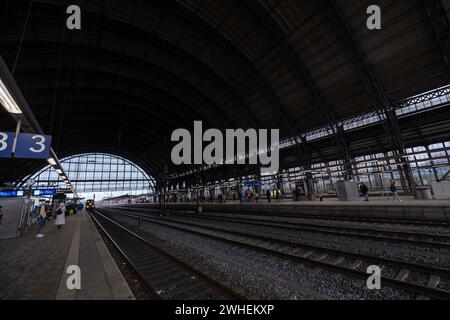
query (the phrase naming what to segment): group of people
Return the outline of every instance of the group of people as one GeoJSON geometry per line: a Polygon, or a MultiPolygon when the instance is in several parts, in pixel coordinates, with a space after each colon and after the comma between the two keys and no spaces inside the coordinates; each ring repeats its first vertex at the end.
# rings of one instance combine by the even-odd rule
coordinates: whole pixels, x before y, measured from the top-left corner
{"type": "Polygon", "coordinates": [[[70,204],[66,206],[65,202],[61,202],[54,207],[48,201],[40,205],[38,214],[36,218],[37,227],[36,234],[36,238],[41,238],[45,236],[42,232],[42,229],[47,222],[54,219],[57,229],[61,229],[65,222],[66,215],[74,214],[78,212],[82,214],[83,204],[74,205],[70,204]]]}
{"type": "Polygon", "coordinates": [[[270,203],[273,198],[276,202],[280,202],[281,200],[281,194],[279,190],[275,190],[273,193],[269,190],[266,191],[266,196],[269,203],[270,203]]]}
{"type": "MultiPolygon", "coordinates": [[[[399,196],[398,191],[398,189],[395,181],[392,181],[389,188],[391,193],[392,198],[394,202],[402,202],[402,201],[399,196]]],[[[365,201],[369,201],[369,189],[365,183],[362,183],[360,186],[360,192],[365,199],[365,201]]]]}
{"type": "MultiPolygon", "coordinates": [[[[255,192],[251,189],[246,189],[233,194],[233,200],[236,200],[236,194],[238,196],[241,203],[248,202],[259,202],[260,198],[260,192],[255,192]]],[[[265,194],[268,202],[271,203],[273,199],[275,203],[281,202],[282,195],[280,190],[267,190],[265,194]]],[[[397,185],[395,181],[392,181],[389,188],[390,190],[390,195],[394,202],[402,202],[398,193],[397,185]]],[[[317,200],[323,203],[324,197],[321,189],[317,188],[307,198],[310,200],[317,200]]],[[[369,188],[365,183],[361,183],[359,187],[359,193],[363,196],[365,201],[369,201],[369,188]]],[[[305,196],[305,192],[302,188],[296,187],[292,194],[293,200],[296,201],[300,201],[302,195],[305,196]]],[[[172,202],[176,203],[178,199],[175,195],[166,196],[165,202],[172,202]]],[[[217,203],[225,203],[225,198],[221,192],[217,196],[217,203]]],[[[186,197],[186,199],[180,198],[181,202],[186,202],[195,201],[198,199],[194,198],[190,199],[186,197]]],[[[203,194],[198,200],[201,202],[206,202],[206,198],[203,194]]],[[[211,195],[208,199],[209,202],[214,202],[214,196],[211,195]]]]}
{"type": "Polygon", "coordinates": [[[257,192],[253,192],[252,190],[248,189],[244,190],[241,191],[243,192],[238,192],[239,198],[241,203],[246,202],[251,202],[256,201],[254,202],[259,202],[259,193],[257,192]]]}

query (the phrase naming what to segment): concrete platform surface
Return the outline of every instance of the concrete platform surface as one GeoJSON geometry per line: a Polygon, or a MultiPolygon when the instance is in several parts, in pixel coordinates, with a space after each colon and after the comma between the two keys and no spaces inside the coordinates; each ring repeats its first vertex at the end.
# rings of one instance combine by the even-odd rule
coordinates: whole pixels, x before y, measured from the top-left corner
{"type": "Polygon", "coordinates": [[[62,229],[58,230],[53,221],[49,221],[42,230],[46,237],[35,239],[35,227],[21,239],[6,240],[0,241],[0,299],[17,300],[134,300],[133,294],[87,213],[82,215],[67,217],[66,222],[62,229]],[[69,290],[67,286],[67,280],[70,275],[66,271],[69,266],[79,266],[81,273],[81,290],[69,290]]]}

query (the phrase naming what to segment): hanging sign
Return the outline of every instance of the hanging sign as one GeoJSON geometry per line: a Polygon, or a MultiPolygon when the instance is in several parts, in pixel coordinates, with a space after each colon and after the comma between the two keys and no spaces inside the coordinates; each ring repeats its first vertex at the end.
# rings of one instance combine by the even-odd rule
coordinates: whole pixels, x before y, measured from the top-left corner
{"type": "Polygon", "coordinates": [[[17,138],[16,148],[13,150],[14,139],[15,133],[11,132],[0,132],[0,158],[10,158],[13,152],[14,151],[14,158],[39,159],[46,159],[49,157],[51,148],[52,136],[35,134],[20,133],[17,138]]]}

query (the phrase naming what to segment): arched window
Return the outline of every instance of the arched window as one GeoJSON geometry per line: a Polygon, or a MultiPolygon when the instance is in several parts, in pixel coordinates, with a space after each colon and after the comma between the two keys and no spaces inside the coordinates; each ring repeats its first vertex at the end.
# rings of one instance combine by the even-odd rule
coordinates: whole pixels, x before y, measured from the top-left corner
{"type": "MultiPolygon", "coordinates": [[[[65,172],[75,188],[78,194],[89,193],[102,193],[114,195],[123,194],[128,194],[132,195],[147,193],[152,193],[154,190],[154,181],[142,168],[128,160],[121,157],[109,154],[97,153],[90,153],[86,154],[81,154],[65,158],[60,161],[65,172]]],[[[65,190],[66,186],[54,169],[49,165],[33,175],[27,178],[22,182],[33,181],[32,189],[55,188],[65,190]]]]}

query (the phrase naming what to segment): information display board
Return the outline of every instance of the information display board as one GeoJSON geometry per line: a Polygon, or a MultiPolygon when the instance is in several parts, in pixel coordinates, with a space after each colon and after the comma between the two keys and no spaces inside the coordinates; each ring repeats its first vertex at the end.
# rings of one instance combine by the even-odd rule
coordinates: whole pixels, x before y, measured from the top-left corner
{"type": "Polygon", "coordinates": [[[40,190],[34,190],[33,193],[34,196],[52,196],[57,194],[57,190],[55,189],[44,189],[40,190]]]}
{"type": "Polygon", "coordinates": [[[7,198],[18,197],[22,197],[25,195],[24,191],[20,190],[19,191],[15,190],[0,190],[0,198],[7,198]]]}
{"type": "Polygon", "coordinates": [[[257,181],[252,181],[254,182],[244,182],[244,186],[247,187],[261,187],[262,185],[262,183],[257,181]]]}

